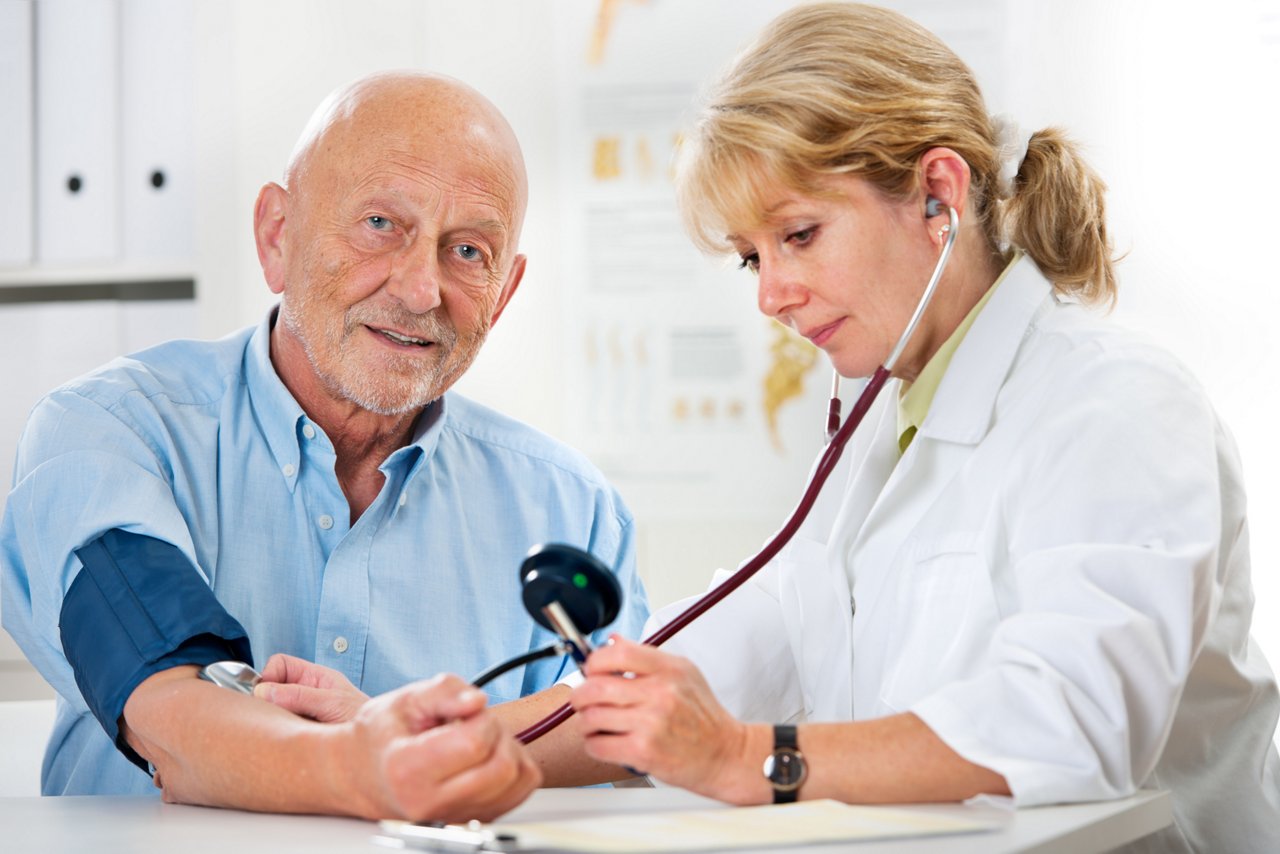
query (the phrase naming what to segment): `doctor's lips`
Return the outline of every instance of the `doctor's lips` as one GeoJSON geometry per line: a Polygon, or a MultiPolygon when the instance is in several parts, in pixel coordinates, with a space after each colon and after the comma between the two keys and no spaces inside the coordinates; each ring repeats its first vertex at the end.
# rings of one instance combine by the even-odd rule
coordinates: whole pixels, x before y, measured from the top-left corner
{"type": "Polygon", "coordinates": [[[806,330],[800,333],[802,336],[809,340],[816,346],[821,347],[824,343],[830,339],[835,332],[844,322],[844,317],[833,322],[806,330]]]}

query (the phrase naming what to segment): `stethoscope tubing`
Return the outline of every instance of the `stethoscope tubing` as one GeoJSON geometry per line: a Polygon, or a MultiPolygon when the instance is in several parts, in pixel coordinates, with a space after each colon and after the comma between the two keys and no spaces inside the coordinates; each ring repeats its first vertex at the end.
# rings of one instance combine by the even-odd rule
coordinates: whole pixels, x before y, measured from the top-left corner
{"type": "MultiPolygon", "coordinates": [[[[916,329],[935,292],[958,234],[958,216],[953,208],[948,208],[950,228],[931,277],[906,328],[886,361],[869,378],[845,421],[830,438],[799,501],[783,526],[757,554],[745,563],[722,583],[706,593],[682,612],[643,641],[645,645],[660,646],[712,607],[737,589],[771,561],[792,538],[806,519],[829,476],[835,469],[848,442],[890,377],[891,371],[916,329]]],[[[566,703],[544,718],[516,735],[522,744],[529,744],[553,730],[575,713],[572,706],[566,703]]],[[[839,417],[834,397],[828,420],[839,417]]]]}

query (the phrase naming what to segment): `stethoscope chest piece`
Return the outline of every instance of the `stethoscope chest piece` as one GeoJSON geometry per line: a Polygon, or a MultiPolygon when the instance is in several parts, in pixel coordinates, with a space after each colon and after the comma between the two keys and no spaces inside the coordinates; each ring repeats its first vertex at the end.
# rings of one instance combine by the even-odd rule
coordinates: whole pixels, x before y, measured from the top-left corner
{"type": "Polygon", "coordinates": [[[619,614],[622,598],[622,591],[613,573],[599,560],[585,551],[563,544],[543,544],[532,549],[521,564],[522,599],[527,611],[541,625],[552,632],[557,630],[543,609],[557,602],[581,633],[588,634],[613,622],[619,614]]]}

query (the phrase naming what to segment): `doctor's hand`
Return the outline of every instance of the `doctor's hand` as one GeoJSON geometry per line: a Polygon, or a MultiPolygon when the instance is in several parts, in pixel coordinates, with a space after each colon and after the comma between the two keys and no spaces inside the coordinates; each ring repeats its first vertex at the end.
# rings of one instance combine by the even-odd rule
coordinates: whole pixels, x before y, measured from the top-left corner
{"type": "Polygon", "coordinates": [[[570,701],[582,721],[586,753],[594,759],[637,769],[670,784],[734,803],[762,803],[765,792],[759,765],[772,742],[754,743],[772,737],[735,719],[716,700],[701,673],[690,661],[614,635],[608,644],[593,650],[584,667],[585,681],[573,691],[570,701]],[[752,768],[749,756],[761,755],[752,768]]]}
{"type": "Polygon", "coordinates": [[[325,723],[335,723],[350,720],[369,699],[339,671],[289,655],[277,654],[270,657],[262,672],[262,681],[255,687],[255,696],[301,716],[325,723]]]}
{"type": "Polygon", "coordinates": [[[378,696],[359,707],[350,721],[336,726],[351,737],[343,739],[347,756],[344,766],[353,772],[349,790],[366,799],[359,812],[367,816],[453,822],[495,819],[523,801],[541,782],[542,776],[525,747],[509,735],[486,706],[486,696],[454,675],[442,675],[378,696]]]}

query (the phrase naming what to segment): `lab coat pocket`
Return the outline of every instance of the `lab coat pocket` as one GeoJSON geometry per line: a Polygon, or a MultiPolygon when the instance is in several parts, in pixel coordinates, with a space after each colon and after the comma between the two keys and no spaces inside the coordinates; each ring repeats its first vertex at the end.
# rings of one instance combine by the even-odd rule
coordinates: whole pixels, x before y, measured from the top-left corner
{"type": "Polygon", "coordinates": [[[905,550],[903,562],[894,570],[882,605],[892,610],[886,635],[881,701],[894,711],[903,711],[942,686],[980,671],[999,619],[990,572],[978,550],[976,535],[959,534],[915,544],[905,550]]]}

